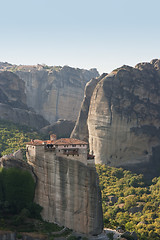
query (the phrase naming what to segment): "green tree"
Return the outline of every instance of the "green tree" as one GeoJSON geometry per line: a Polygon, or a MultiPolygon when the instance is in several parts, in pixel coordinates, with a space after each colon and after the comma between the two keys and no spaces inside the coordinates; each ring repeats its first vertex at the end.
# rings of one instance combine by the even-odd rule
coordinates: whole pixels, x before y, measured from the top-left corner
{"type": "Polygon", "coordinates": [[[8,202],[12,210],[12,212],[16,213],[20,212],[23,208],[25,208],[30,204],[33,202],[35,185],[33,178],[29,172],[27,171],[14,168],[9,168],[11,169],[2,169],[0,179],[2,179],[3,195],[3,199],[8,202]]]}

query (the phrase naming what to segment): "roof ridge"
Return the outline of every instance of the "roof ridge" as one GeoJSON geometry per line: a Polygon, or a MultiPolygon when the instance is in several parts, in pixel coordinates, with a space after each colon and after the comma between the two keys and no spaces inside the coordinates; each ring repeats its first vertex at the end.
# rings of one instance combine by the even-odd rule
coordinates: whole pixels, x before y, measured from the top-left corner
{"type": "Polygon", "coordinates": [[[33,145],[37,143],[38,145],[38,143],[41,144],[46,144],[44,143],[49,144],[63,144],[61,145],[65,144],[63,145],[75,144],[84,145],[88,145],[88,143],[79,139],[71,138],[59,138],[61,139],[53,140],[38,140],[40,139],[31,140],[31,142],[26,143],[29,144],[29,143],[33,145]]]}

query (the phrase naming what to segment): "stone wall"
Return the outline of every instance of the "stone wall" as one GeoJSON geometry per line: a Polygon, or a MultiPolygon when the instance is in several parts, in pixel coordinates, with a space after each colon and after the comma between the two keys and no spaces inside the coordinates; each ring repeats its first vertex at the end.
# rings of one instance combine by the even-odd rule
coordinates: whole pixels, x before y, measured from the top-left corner
{"type": "Polygon", "coordinates": [[[64,154],[63,150],[60,150],[60,153],[58,149],[57,148],[56,155],[67,159],[71,159],[75,161],[76,160],[83,163],[83,164],[87,165],[87,149],[79,149],[78,151],[78,155],[68,154],[68,157],[67,154],[68,153],[64,154]]]}

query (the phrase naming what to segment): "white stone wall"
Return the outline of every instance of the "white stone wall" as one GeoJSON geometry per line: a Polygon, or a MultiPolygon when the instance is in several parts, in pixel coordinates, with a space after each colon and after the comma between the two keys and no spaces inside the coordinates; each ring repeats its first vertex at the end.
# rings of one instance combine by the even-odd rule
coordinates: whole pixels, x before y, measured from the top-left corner
{"type": "MultiPolygon", "coordinates": [[[[56,155],[59,156],[60,156],[67,159],[71,159],[77,161],[79,161],[86,165],[87,165],[87,149],[85,148],[78,149],[78,155],[76,154],[73,155],[68,153],[68,157],[66,152],[66,154],[64,154],[64,150],[67,150],[67,148],[62,148],[60,149],[56,149],[56,155]]],[[[74,151],[74,148],[73,149],[74,151]]]]}
{"type": "Polygon", "coordinates": [[[36,152],[35,146],[31,145],[26,145],[26,154],[27,160],[29,160],[31,162],[35,162],[35,158],[36,152]]]}

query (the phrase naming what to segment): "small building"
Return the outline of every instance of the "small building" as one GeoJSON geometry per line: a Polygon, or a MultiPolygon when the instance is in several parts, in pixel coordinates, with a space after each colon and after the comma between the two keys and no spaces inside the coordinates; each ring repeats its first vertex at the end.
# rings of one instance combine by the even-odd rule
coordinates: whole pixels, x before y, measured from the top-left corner
{"type": "MultiPolygon", "coordinates": [[[[87,165],[87,158],[89,166],[90,164],[91,159],[90,154],[88,158],[88,143],[77,139],[70,138],[66,138],[56,139],[56,135],[52,134],[50,137],[50,140],[44,140],[46,141],[40,140],[32,140],[26,144],[26,146],[27,158],[33,161],[35,161],[36,156],[43,155],[50,157],[54,154],[54,155],[63,157],[64,158],[68,158],[73,160],[77,160],[87,165]]],[[[92,162],[94,162],[94,158],[92,155],[92,162]]]]}

